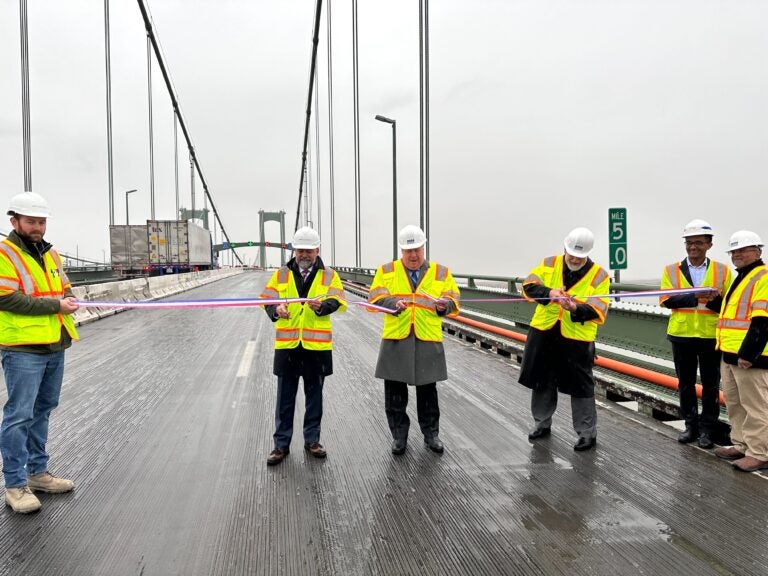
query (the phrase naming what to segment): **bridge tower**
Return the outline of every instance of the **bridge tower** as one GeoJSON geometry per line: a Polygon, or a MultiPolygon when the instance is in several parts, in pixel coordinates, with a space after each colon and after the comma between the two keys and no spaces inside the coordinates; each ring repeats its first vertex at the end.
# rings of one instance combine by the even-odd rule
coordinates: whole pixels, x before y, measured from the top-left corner
{"type": "Polygon", "coordinates": [[[260,245],[259,252],[260,267],[265,268],[266,264],[265,229],[263,224],[267,221],[275,221],[280,223],[280,263],[282,267],[286,262],[284,249],[281,247],[285,245],[285,211],[273,212],[267,212],[260,209],[259,214],[260,245]]]}
{"type": "Polygon", "coordinates": [[[198,218],[202,220],[204,229],[209,230],[209,225],[208,216],[209,210],[206,208],[199,210],[189,210],[182,207],[179,211],[179,219],[186,221],[186,220],[198,218]]]}

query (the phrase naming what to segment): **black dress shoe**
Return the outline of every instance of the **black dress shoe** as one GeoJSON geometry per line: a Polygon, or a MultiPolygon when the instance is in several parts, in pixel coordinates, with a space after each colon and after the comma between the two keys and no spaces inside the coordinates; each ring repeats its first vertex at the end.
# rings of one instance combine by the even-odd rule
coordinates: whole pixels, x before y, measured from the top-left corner
{"type": "Polygon", "coordinates": [[[271,452],[267,460],[267,465],[272,466],[280,464],[289,453],[289,448],[283,449],[276,449],[271,452]]]}
{"type": "Polygon", "coordinates": [[[595,448],[596,444],[596,437],[590,438],[580,437],[577,442],[574,446],[574,451],[584,451],[589,450],[595,448]]]}
{"type": "Polygon", "coordinates": [[[698,446],[704,449],[709,449],[713,448],[714,444],[713,440],[710,437],[707,433],[702,433],[698,440],[698,446]]]}
{"type": "Polygon", "coordinates": [[[407,441],[404,439],[395,439],[392,443],[391,452],[395,455],[401,455],[405,453],[406,449],[407,441]]]}
{"type": "Polygon", "coordinates": [[[439,453],[443,453],[444,449],[444,445],[437,435],[429,438],[425,437],[424,442],[427,447],[434,452],[439,453]]]}
{"type": "Polygon", "coordinates": [[[694,441],[698,439],[699,435],[697,430],[690,428],[686,428],[678,437],[678,442],[686,444],[694,441]]]}
{"type": "Polygon", "coordinates": [[[551,427],[547,427],[543,428],[536,428],[529,432],[528,437],[529,440],[535,440],[541,438],[548,437],[551,433],[551,427]]]}

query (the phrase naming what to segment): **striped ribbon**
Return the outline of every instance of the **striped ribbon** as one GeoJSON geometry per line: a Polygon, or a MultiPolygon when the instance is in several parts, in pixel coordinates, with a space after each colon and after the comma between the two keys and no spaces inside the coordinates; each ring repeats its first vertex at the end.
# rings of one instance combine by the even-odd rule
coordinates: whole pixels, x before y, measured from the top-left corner
{"type": "MultiPolygon", "coordinates": [[[[629,292],[614,293],[598,295],[590,295],[589,298],[599,298],[616,299],[632,297],[653,297],[669,295],[675,295],[706,292],[709,292],[714,288],[708,287],[685,288],[647,291],[629,292]]],[[[506,297],[504,298],[460,298],[461,302],[521,302],[538,301],[536,300],[548,301],[553,299],[547,298],[506,297]]],[[[421,293],[433,301],[439,301],[442,299],[433,297],[422,290],[421,293]]],[[[566,300],[572,297],[558,297],[553,300],[566,300]]]]}
{"type": "MultiPolygon", "coordinates": [[[[174,309],[199,308],[246,307],[252,307],[307,302],[315,299],[307,298],[277,299],[244,298],[237,299],[215,299],[193,300],[178,300],[143,302],[86,301],[74,300],[80,307],[89,308],[123,308],[146,309],[174,309]]],[[[348,304],[356,305],[387,313],[396,313],[394,310],[366,302],[349,302],[348,304]]]]}

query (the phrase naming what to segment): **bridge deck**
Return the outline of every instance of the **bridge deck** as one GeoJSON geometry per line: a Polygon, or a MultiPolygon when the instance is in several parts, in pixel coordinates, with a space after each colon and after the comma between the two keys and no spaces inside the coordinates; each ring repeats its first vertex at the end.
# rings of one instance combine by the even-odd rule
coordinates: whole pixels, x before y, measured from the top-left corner
{"type": "MultiPolygon", "coordinates": [[[[527,441],[529,392],[516,384],[516,369],[508,361],[449,337],[446,342],[450,379],[441,385],[441,433],[447,449],[441,457],[425,449],[415,428],[405,456],[391,456],[380,382],[372,377],[377,352],[380,317],[355,308],[335,320],[335,373],[326,383],[322,441],[330,453],[324,462],[303,454],[299,425],[291,454],[281,466],[267,469],[264,459],[271,448],[275,382],[271,372],[273,327],[260,309],[132,311],[82,327],[82,340],[69,353],[62,402],[53,419],[51,439],[52,471],[75,479],[77,490],[67,495],[41,495],[43,510],[31,516],[0,513],[0,574],[286,575],[395,574],[569,575],[590,574],[765,575],[768,571],[768,504],[765,475],[737,473],[710,453],[676,443],[671,429],[620,407],[600,404],[598,451],[574,453],[568,402],[562,402],[552,437],[534,446],[527,441]]],[[[259,293],[267,275],[248,273],[191,291],[185,298],[252,296],[259,293]]]]}

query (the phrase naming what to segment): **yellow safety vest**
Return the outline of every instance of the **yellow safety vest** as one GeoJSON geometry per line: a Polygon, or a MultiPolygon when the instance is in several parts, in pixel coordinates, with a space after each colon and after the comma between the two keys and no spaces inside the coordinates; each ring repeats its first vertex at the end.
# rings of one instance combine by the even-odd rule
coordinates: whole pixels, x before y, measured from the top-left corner
{"type": "MultiPolygon", "coordinates": [[[[287,304],[290,319],[279,318],[276,323],[275,349],[290,349],[298,347],[300,343],[304,349],[317,351],[332,349],[332,336],[330,315],[318,316],[308,307],[306,302],[296,302],[287,304]]],[[[318,269],[308,293],[307,297],[311,299],[322,297],[335,298],[340,304],[338,311],[343,312],[347,307],[342,284],[337,272],[331,268],[318,269]]],[[[274,273],[261,295],[262,298],[283,298],[290,299],[299,298],[298,290],[291,270],[284,266],[274,273]]]]}
{"type": "MultiPolygon", "coordinates": [[[[61,259],[56,250],[50,249],[43,256],[44,270],[32,256],[7,239],[0,242],[0,296],[10,294],[17,291],[35,298],[49,298],[60,299],[64,297],[64,291],[70,287],[70,283],[64,271],[61,259]]],[[[0,310],[0,344],[7,346],[52,344],[61,341],[61,329],[63,325],[73,340],[79,339],[72,316],[63,314],[25,315],[0,310]]]]}
{"type": "Polygon", "coordinates": [[[448,316],[457,316],[459,312],[459,290],[448,268],[431,261],[414,292],[401,259],[385,264],[379,267],[373,280],[369,296],[369,303],[375,303],[383,298],[392,297],[408,301],[410,306],[398,314],[385,314],[382,335],[383,339],[401,340],[409,336],[413,327],[416,337],[423,341],[442,342],[442,318],[436,314],[435,299],[451,300],[454,304],[454,309],[448,316]]]}
{"type": "MultiPolygon", "coordinates": [[[[543,330],[551,329],[559,320],[561,333],[565,338],[584,341],[595,341],[598,326],[604,324],[608,311],[609,303],[608,298],[594,298],[593,295],[608,294],[610,287],[610,276],[598,265],[593,263],[592,267],[576,284],[565,292],[571,296],[578,302],[591,306],[598,313],[598,318],[583,322],[574,323],[571,319],[570,313],[554,302],[547,304],[537,304],[531,323],[531,327],[543,330]]],[[[523,284],[538,284],[555,289],[564,287],[563,275],[564,257],[560,255],[545,258],[540,265],[533,269],[523,284]]]]}
{"type": "MultiPolygon", "coordinates": [[[[706,302],[699,302],[696,308],[672,308],[668,326],[667,334],[674,336],[702,338],[715,338],[718,314],[706,307],[706,302]]],[[[701,287],[713,287],[722,293],[725,285],[729,285],[731,280],[731,273],[729,268],[724,264],[710,260],[701,287]]],[[[680,263],[673,263],[664,268],[660,286],[662,290],[669,289],[691,288],[692,286],[681,272],[680,263]]],[[[661,296],[660,303],[665,301],[671,296],[661,296]]]]}
{"type": "MultiPolygon", "coordinates": [[[[768,270],[764,264],[755,268],[748,273],[724,302],[717,324],[717,348],[723,352],[737,354],[749,328],[752,318],[768,316],[768,270]]],[[[768,357],[768,344],[760,355],[768,357]]]]}

